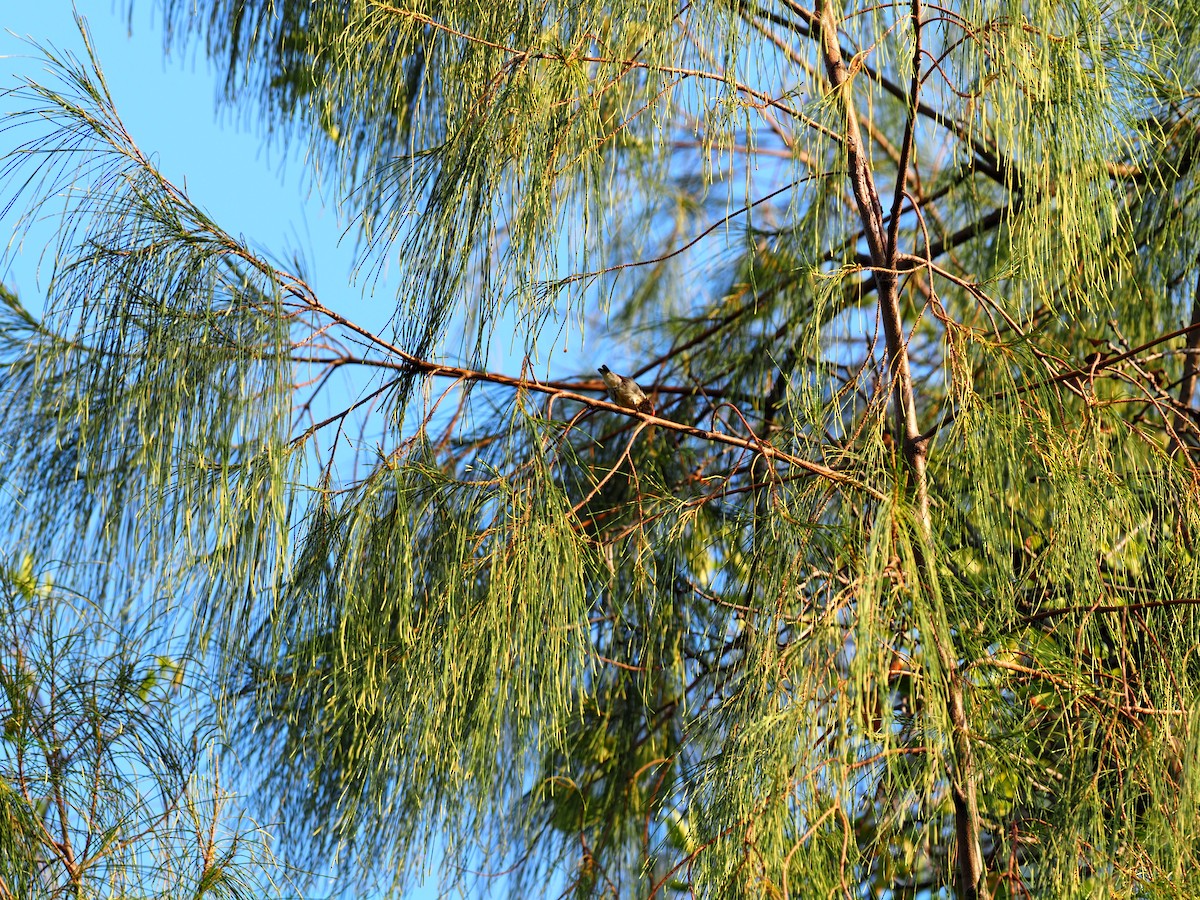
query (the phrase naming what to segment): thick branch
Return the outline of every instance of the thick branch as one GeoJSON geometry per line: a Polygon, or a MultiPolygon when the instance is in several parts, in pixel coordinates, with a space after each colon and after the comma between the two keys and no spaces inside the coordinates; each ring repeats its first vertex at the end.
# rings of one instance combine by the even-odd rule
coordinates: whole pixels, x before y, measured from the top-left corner
{"type": "Polygon", "coordinates": [[[846,122],[842,142],[846,153],[852,189],[872,257],[881,265],[886,264],[886,246],[882,228],[883,214],[869,166],[863,143],[856,109],[851,99],[849,74],[843,60],[838,39],[837,17],[833,5],[828,0],[822,5],[821,24],[822,49],[828,77],[834,92],[839,94],[846,122]]]}
{"type": "Polygon", "coordinates": [[[843,141],[847,156],[851,186],[870,250],[892,374],[898,429],[903,436],[905,457],[913,473],[922,526],[928,533],[928,498],[925,473],[925,451],[917,421],[913,386],[897,293],[897,275],[887,252],[887,242],[883,229],[883,214],[863,144],[856,110],[852,99],[849,73],[843,61],[837,31],[837,19],[833,3],[826,0],[822,7],[822,46],[827,73],[834,90],[839,93],[845,119],[845,133],[843,141]]]}
{"type": "MultiPolygon", "coordinates": [[[[894,244],[883,234],[883,214],[867,158],[864,153],[847,69],[842,59],[834,0],[824,0],[821,11],[822,47],[827,73],[843,107],[845,123],[844,141],[849,167],[849,176],[874,265],[873,271],[886,338],[899,431],[903,438],[904,456],[912,475],[922,534],[927,542],[932,535],[926,469],[927,440],[922,439],[916,411],[913,383],[899,303],[894,244]]],[[[951,783],[957,841],[959,896],[965,900],[987,897],[973,766],[973,755],[965,707],[964,684],[950,637],[939,633],[940,623],[934,622],[929,635],[944,673],[947,710],[951,723],[954,758],[951,783]]],[[[910,104],[910,120],[919,108],[919,70],[914,73],[912,94],[903,98],[910,104]]],[[[919,0],[913,0],[914,29],[920,30],[919,0]]],[[[923,558],[918,565],[928,577],[928,564],[923,558]]],[[[898,189],[902,189],[905,172],[898,172],[898,189]]],[[[898,202],[893,210],[893,226],[898,216],[898,202]]]]}
{"type": "Polygon", "coordinates": [[[1148,601],[1123,604],[1091,605],[1081,605],[1047,609],[1022,617],[1021,622],[1032,623],[1051,618],[1082,613],[1093,615],[1116,613],[1127,613],[1131,611],[1169,607],[1200,605],[1200,598],[1193,597],[1154,601],[1148,601]]]}
{"type": "Polygon", "coordinates": [[[1178,402],[1181,408],[1176,412],[1172,453],[1176,454],[1184,449],[1181,435],[1187,426],[1184,416],[1183,408],[1190,408],[1197,383],[1200,378],[1200,272],[1198,272],[1183,362],[1183,375],[1179,385],[1178,402]]]}
{"type": "MultiPolygon", "coordinates": [[[[877,499],[885,499],[885,495],[841,472],[782,451],[762,439],[746,439],[721,432],[703,429],[629,409],[607,401],[595,399],[558,386],[503,374],[435,363],[410,354],[321,304],[308,286],[298,279],[292,279],[288,289],[315,311],[348,328],[395,357],[396,361],[380,361],[373,364],[405,373],[453,377],[462,381],[496,384],[570,400],[594,409],[603,410],[641,419],[647,423],[704,440],[736,447],[756,453],[768,459],[781,461],[839,484],[860,488],[877,499]]],[[[324,424],[338,420],[340,415],[328,418],[324,424]]],[[[313,432],[311,428],[302,438],[313,432]]]]}
{"type": "MultiPolygon", "coordinates": [[[[961,140],[968,144],[976,155],[978,168],[998,184],[1019,194],[1024,193],[1024,181],[1019,172],[1005,162],[989,147],[974,137],[967,125],[920,101],[912,94],[907,95],[902,87],[884,76],[881,71],[860,58],[856,60],[858,66],[868,77],[896,99],[906,102],[911,98],[915,101],[911,108],[922,117],[949,131],[961,140]]],[[[818,24],[818,15],[806,9],[792,0],[783,0],[784,5],[803,20],[805,24],[803,28],[781,17],[768,17],[771,21],[788,26],[798,35],[807,37],[818,24]]]]}

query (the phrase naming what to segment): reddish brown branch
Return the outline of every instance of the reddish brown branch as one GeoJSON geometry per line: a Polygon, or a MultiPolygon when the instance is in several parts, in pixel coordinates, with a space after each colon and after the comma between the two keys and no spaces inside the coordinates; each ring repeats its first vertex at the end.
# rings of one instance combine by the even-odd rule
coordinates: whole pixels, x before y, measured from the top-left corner
{"type": "Polygon", "coordinates": [[[1096,605],[1081,605],[1043,610],[1023,617],[1021,621],[1025,623],[1032,623],[1054,617],[1065,616],[1081,612],[1092,614],[1104,614],[1119,613],[1156,608],[1200,605],[1200,598],[1179,598],[1171,600],[1152,601],[1124,604],[1096,605]]]}
{"type": "MultiPolygon", "coordinates": [[[[913,381],[898,294],[898,276],[895,268],[896,252],[890,235],[897,227],[905,171],[898,172],[896,200],[887,237],[883,231],[883,215],[868,157],[864,151],[857,115],[851,92],[852,82],[843,58],[838,35],[838,10],[833,0],[824,0],[820,14],[821,44],[827,73],[844,115],[845,130],[843,142],[847,158],[850,182],[870,252],[873,278],[878,294],[879,311],[885,334],[899,438],[903,439],[903,455],[911,474],[922,537],[928,542],[932,532],[926,470],[927,440],[922,438],[917,416],[913,381]]],[[[928,634],[944,674],[947,712],[952,725],[953,766],[950,775],[956,834],[959,895],[964,900],[977,900],[988,896],[980,839],[980,824],[976,794],[973,752],[965,705],[965,687],[950,635],[939,632],[943,622],[933,621],[928,634]]],[[[911,94],[900,97],[911,106],[909,123],[921,107],[918,95],[920,79],[915,71],[911,94]]],[[[913,0],[914,27],[920,29],[920,0],[913,0]]],[[[923,577],[930,575],[928,560],[918,561],[923,577]]],[[[939,619],[945,620],[944,610],[938,606],[939,619]]],[[[919,51],[913,66],[919,70],[919,51]]]]}
{"type": "MultiPolygon", "coordinates": [[[[779,450],[764,440],[742,438],[726,433],[698,428],[653,415],[632,410],[607,401],[588,397],[554,383],[547,383],[491,372],[435,363],[409,353],[323,305],[307,285],[300,279],[284,276],[288,281],[288,291],[308,303],[313,309],[359,335],[396,359],[373,362],[375,366],[394,369],[403,373],[453,377],[464,382],[499,384],[521,391],[541,393],[573,401],[594,409],[607,411],[642,420],[648,424],[701,439],[750,451],[768,459],[781,461],[839,484],[859,488],[877,499],[886,499],[884,494],[839,471],[779,450]]],[[[344,417],[340,414],[330,418],[326,424],[344,417]]],[[[315,429],[309,429],[300,439],[307,437],[315,429]]]]}
{"type": "Polygon", "coordinates": [[[922,54],[921,43],[920,0],[912,0],[912,17],[914,32],[914,52],[912,64],[913,68],[910,86],[909,109],[902,141],[887,235],[886,249],[888,264],[894,267],[896,254],[900,215],[914,139],[918,100],[921,83],[920,74],[920,63],[922,54]]]}
{"type": "MultiPolygon", "coordinates": [[[[1185,418],[1185,410],[1190,409],[1197,382],[1200,377],[1200,272],[1198,272],[1190,321],[1187,331],[1188,336],[1185,346],[1183,365],[1183,375],[1179,384],[1178,401],[1180,408],[1176,410],[1174,433],[1179,436],[1187,426],[1185,418]]],[[[1172,453],[1177,454],[1184,449],[1183,438],[1176,437],[1173,442],[1172,453]]]]}

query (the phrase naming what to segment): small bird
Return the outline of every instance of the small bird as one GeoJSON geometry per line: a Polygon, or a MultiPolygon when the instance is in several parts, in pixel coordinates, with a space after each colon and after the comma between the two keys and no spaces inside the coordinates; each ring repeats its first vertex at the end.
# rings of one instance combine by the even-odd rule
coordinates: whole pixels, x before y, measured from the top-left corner
{"type": "Polygon", "coordinates": [[[605,365],[601,365],[598,369],[607,388],[610,398],[617,404],[623,407],[653,414],[654,410],[650,400],[636,382],[631,378],[619,375],[613,372],[605,365]]]}

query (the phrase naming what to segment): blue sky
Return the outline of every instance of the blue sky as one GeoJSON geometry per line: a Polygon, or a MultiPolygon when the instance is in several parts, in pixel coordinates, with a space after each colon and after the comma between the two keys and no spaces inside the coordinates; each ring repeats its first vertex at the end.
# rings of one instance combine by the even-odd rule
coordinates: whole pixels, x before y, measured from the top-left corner
{"type": "MultiPolygon", "coordinates": [[[[389,304],[365,302],[348,280],[354,261],[352,239],[342,240],[343,227],[335,211],[327,208],[309,181],[302,147],[264,149],[263,137],[242,126],[229,111],[219,112],[216,104],[218,81],[205,59],[192,53],[165,57],[161,24],[151,16],[151,3],[139,2],[131,20],[108,0],[77,0],[75,7],[87,20],[98,56],[120,116],[140,148],[152,158],[167,177],[180,186],[225,229],[279,259],[298,253],[305,259],[312,283],[326,302],[367,320],[380,316],[389,304]]],[[[13,87],[18,76],[37,78],[45,69],[37,50],[21,39],[27,37],[83,58],[85,54],[69,0],[20,3],[9,1],[0,17],[0,90],[13,87]]],[[[25,231],[0,268],[0,281],[17,292],[27,306],[39,310],[49,274],[49,261],[38,262],[44,247],[53,237],[53,222],[45,221],[25,231]]],[[[8,245],[18,221],[14,213],[0,219],[0,237],[8,245]]],[[[21,138],[20,131],[0,131],[0,154],[9,151],[21,138]]],[[[0,96],[0,118],[17,107],[12,96],[0,96]]],[[[436,897],[431,885],[410,892],[410,898],[436,897]]],[[[377,287],[386,292],[386,280],[377,287]]]]}
{"type": "MultiPolygon", "coordinates": [[[[165,57],[162,30],[147,2],[135,4],[135,14],[129,20],[108,0],[77,0],[76,8],[86,19],[119,113],[141,149],[153,157],[166,176],[180,186],[225,229],[278,258],[289,258],[298,251],[310,266],[315,286],[326,299],[348,301],[359,296],[347,283],[353,260],[352,241],[342,239],[343,228],[334,210],[326,208],[308,180],[302,146],[266,149],[261,135],[251,133],[229,110],[219,113],[216,104],[218,82],[205,58],[191,52],[165,57]]],[[[8,3],[0,21],[0,85],[11,86],[18,75],[37,78],[43,67],[36,50],[21,39],[26,36],[82,56],[84,52],[69,0],[52,0],[40,3],[8,3]]],[[[49,275],[45,266],[38,272],[38,257],[52,230],[36,228],[0,273],[0,279],[34,307],[49,275]]],[[[0,220],[0,232],[7,243],[15,221],[12,215],[0,220]]],[[[13,99],[0,97],[0,114],[14,109],[13,99]]],[[[4,135],[6,150],[15,135],[4,135]]]]}
{"type": "MultiPolygon", "coordinates": [[[[347,224],[312,184],[303,145],[284,147],[276,140],[272,148],[231,109],[218,109],[219,80],[204,56],[193,48],[165,55],[163,32],[155,0],[133,0],[134,14],[129,18],[122,12],[123,0],[75,0],[74,7],[86,20],[119,115],[141,150],[154,159],[161,171],[228,232],[279,262],[298,254],[305,263],[305,275],[324,303],[370,328],[382,328],[395,304],[396,278],[389,283],[386,266],[377,280],[373,273],[360,286],[350,283],[355,261],[354,235],[343,236],[347,224]],[[363,286],[374,294],[364,298],[363,286]]],[[[37,78],[44,68],[37,51],[24,37],[84,56],[83,44],[72,16],[72,0],[8,0],[0,17],[0,86],[11,87],[18,75],[37,78]]],[[[606,322],[594,322],[585,337],[575,317],[562,330],[553,322],[537,340],[537,375],[544,378],[569,377],[606,360],[615,367],[630,367],[625,346],[608,342],[606,322]]],[[[27,231],[21,250],[0,263],[0,281],[17,292],[27,306],[37,309],[49,274],[47,266],[38,267],[39,254],[54,232],[48,225],[27,231]]],[[[515,374],[520,368],[527,328],[519,326],[516,309],[503,314],[488,350],[488,366],[515,374]]],[[[7,243],[13,231],[15,216],[0,217],[0,239],[7,243]]],[[[13,98],[0,96],[0,116],[16,108],[13,98]]],[[[10,149],[18,135],[12,132],[0,135],[0,146],[10,149]]]]}

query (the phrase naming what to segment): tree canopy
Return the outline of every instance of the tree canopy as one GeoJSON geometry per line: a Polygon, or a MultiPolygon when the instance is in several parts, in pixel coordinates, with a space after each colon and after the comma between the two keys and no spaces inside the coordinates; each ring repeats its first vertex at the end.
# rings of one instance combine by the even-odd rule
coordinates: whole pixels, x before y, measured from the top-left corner
{"type": "Polygon", "coordinates": [[[106,609],[141,608],[182,621],[228,743],[291,862],[317,871],[340,858],[352,884],[400,888],[429,852],[444,852],[446,884],[594,897],[1200,897],[1200,570],[1195,557],[1200,530],[1200,225],[1196,175],[1199,9],[1194,3],[817,2],[425,3],[413,0],[160,0],[170,43],[202,46],[226,75],[220,101],[264,127],[264,139],[300,143],[361,248],[353,288],[370,293],[387,270],[386,325],[368,328],[295,263],[224,230],[187,191],[167,180],[123,125],[90,43],[78,57],[43,47],[50,73],[19,88],[24,108],[5,125],[4,200],[60,219],[44,316],[4,293],[0,430],[10,547],[68,566],[75,589],[106,609]],[[602,363],[639,381],[653,410],[612,403],[595,368],[602,363]]]}

